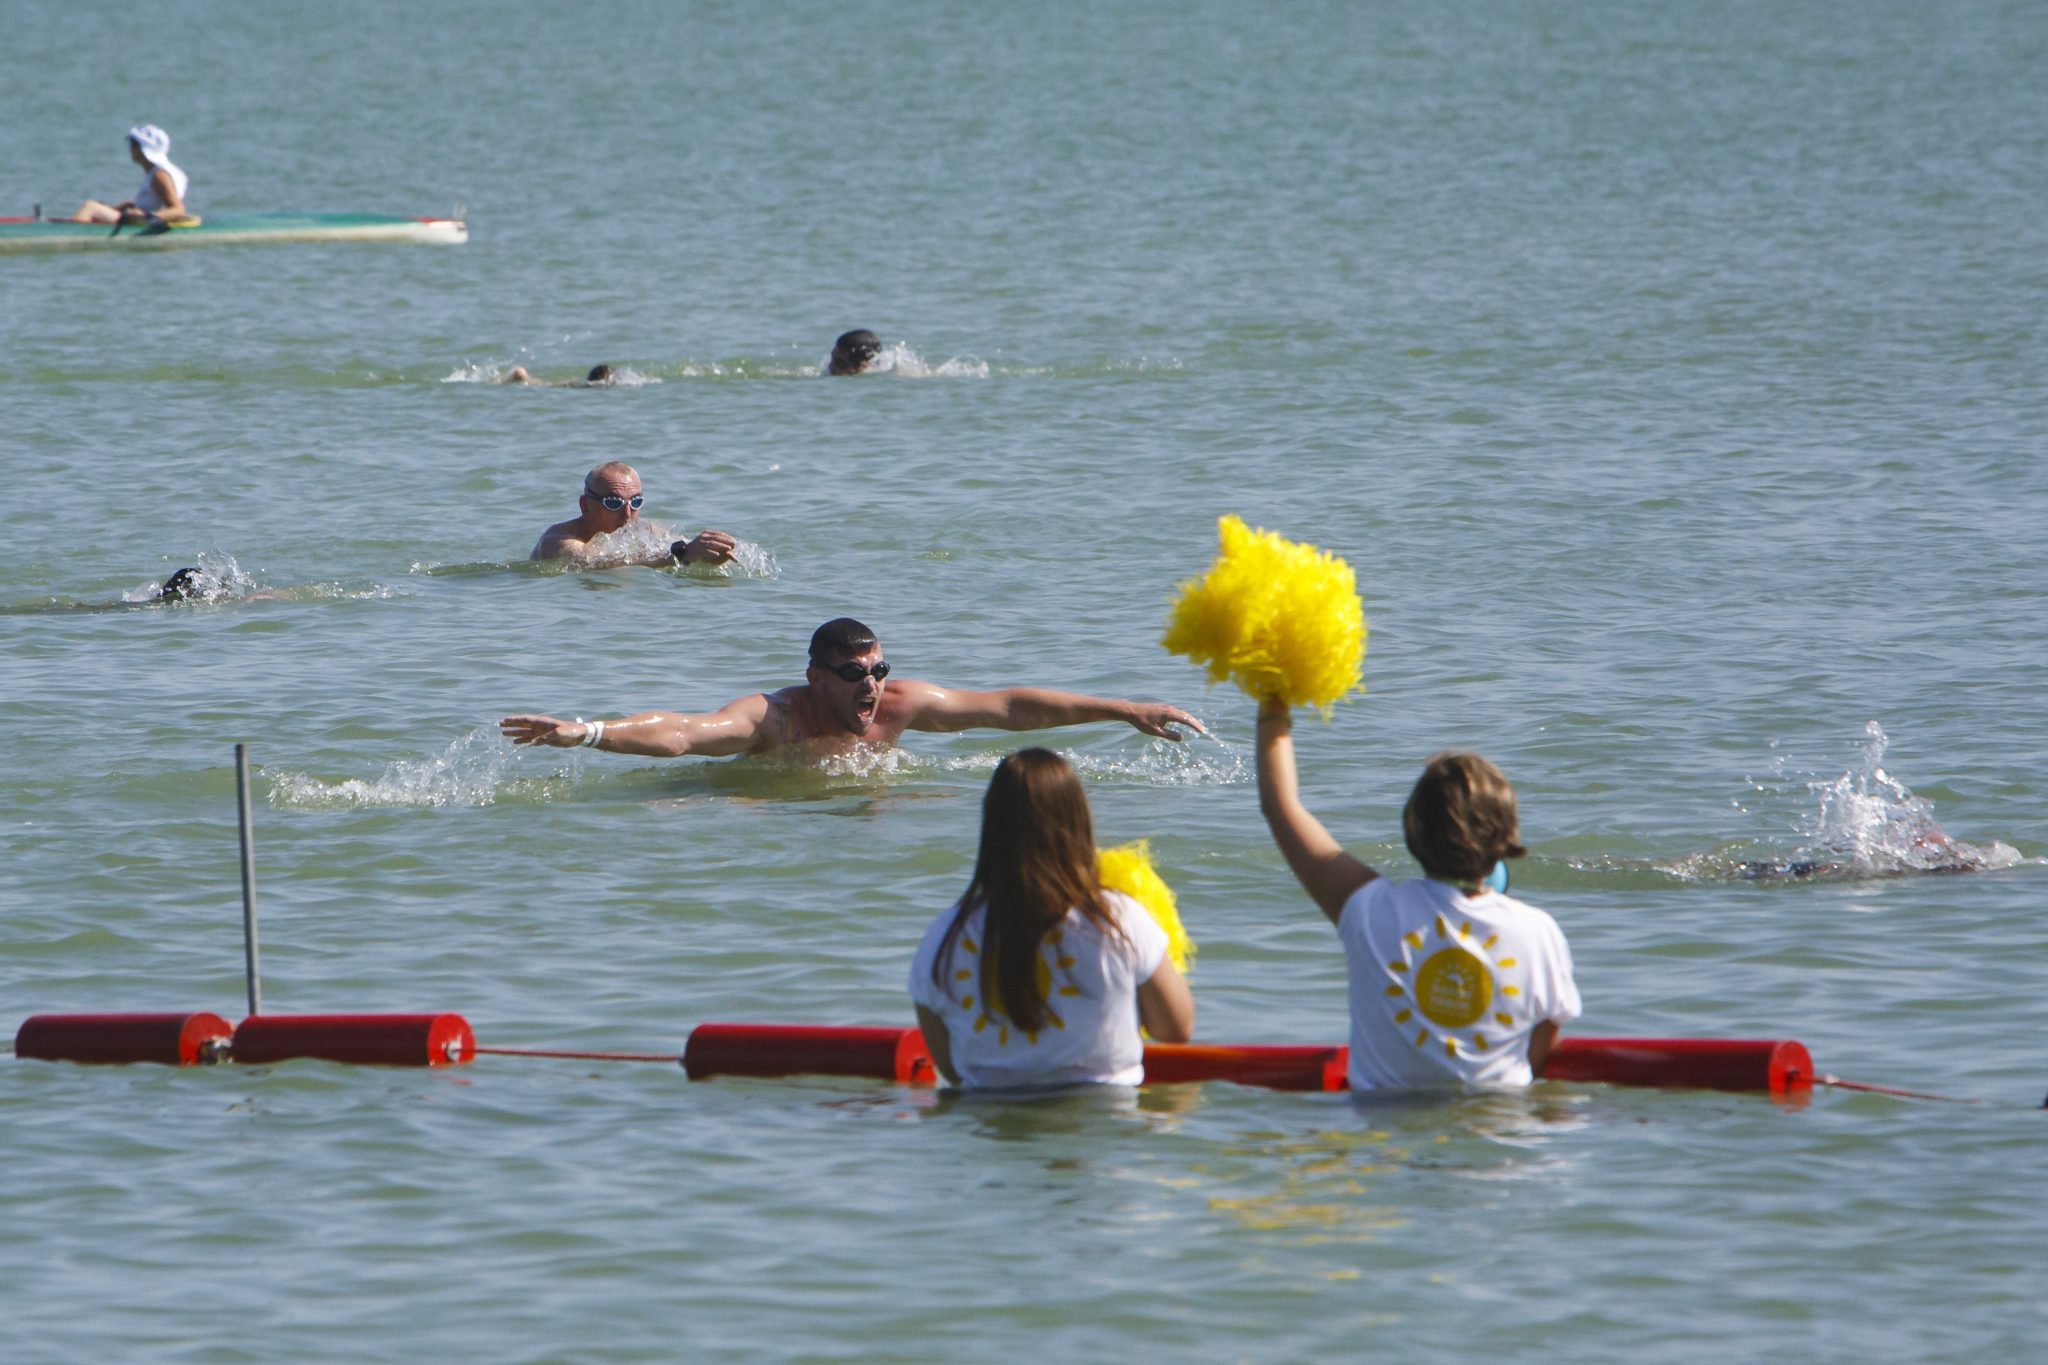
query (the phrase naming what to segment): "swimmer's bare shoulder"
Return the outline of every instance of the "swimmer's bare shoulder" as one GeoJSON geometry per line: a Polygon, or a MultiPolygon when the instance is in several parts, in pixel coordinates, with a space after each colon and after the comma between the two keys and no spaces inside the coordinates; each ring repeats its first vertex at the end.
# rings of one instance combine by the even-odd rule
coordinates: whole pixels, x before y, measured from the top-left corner
{"type": "Polygon", "coordinates": [[[540,561],[579,557],[587,548],[587,541],[575,536],[576,522],[570,521],[549,526],[528,556],[533,561],[540,561]]]}

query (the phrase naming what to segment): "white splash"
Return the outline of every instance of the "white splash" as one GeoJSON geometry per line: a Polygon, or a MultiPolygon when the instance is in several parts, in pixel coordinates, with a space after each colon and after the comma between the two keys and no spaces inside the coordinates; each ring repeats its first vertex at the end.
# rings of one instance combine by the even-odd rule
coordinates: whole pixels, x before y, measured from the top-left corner
{"type": "MultiPolygon", "coordinates": [[[[901,378],[925,379],[929,378],[986,379],[991,375],[990,366],[984,361],[970,357],[954,357],[935,365],[928,365],[907,342],[896,342],[884,346],[880,353],[860,372],[865,375],[889,374],[901,378]]],[[[830,375],[830,354],[820,362],[817,374],[830,375]]]]}
{"type": "Polygon", "coordinates": [[[1919,797],[1881,765],[1890,740],[1875,720],[1865,724],[1861,760],[1836,777],[1801,780],[1787,775],[1785,755],[1776,756],[1769,779],[1750,779],[1751,800],[1734,802],[1735,809],[1749,815],[1752,806],[1783,798],[1796,788],[1812,801],[1792,822],[1799,844],[1790,854],[1779,853],[1767,844],[1748,843],[1710,853],[1692,854],[1661,866],[1662,870],[1691,880],[1856,880],[1913,874],[1998,870],[2026,861],[2017,850],[1998,840],[1980,846],[1950,837],[1935,820],[1931,803],[1919,797]]]}
{"type": "Polygon", "coordinates": [[[490,725],[470,731],[433,758],[394,761],[375,780],[347,779],[332,783],[304,774],[278,772],[273,775],[268,799],[273,806],[315,809],[475,806],[491,805],[503,794],[545,798],[554,786],[573,781],[573,776],[560,773],[538,779],[514,779],[509,776],[521,754],[490,725]]]}
{"type": "Polygon", "coordinates": [[[1981,847],[1950,838],[1934,820],[1932,804],[1914,794],[1880,765],[1890,741],[1876,720],[1866,723],[1863,762],[1830,781],[1809,783],[1807,788],[1818,796],[1818,808],[1802,824],[1807,843],[1794,858],[1834,867],[1843,875],[1855,877],[1886,876],[1909,872],[1987,870],[2012,866],[2022,860],[2019,852],[1998,840],[1981,847]]]}

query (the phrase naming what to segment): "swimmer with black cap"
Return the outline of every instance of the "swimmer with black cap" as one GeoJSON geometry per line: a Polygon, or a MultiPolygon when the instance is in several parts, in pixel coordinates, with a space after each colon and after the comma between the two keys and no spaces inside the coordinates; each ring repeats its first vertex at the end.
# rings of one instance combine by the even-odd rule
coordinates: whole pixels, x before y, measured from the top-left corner
{"type": "Polygon", "coordinates": [[[181,568],[172,573],[158,589],[153,600],[165,603],[191,600],[203,597],[207,589],[206,579],[201,570],[195,566],[181,568]]]}
{"type": "Polygon", "coordinates": [[[880,339],[872,330],[860,329],[844,333],[835,341],[827,366],[829,375],[852,375],[868,371],[879,357],[884,347],[880,339]]]}

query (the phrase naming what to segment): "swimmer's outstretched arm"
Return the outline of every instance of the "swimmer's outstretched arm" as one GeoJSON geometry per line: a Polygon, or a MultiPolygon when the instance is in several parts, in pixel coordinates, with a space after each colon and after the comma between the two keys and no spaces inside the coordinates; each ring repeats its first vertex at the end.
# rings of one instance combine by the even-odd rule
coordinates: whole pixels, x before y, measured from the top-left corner
{"type": "Polygon", "coordinates": [[[1361,887],[1379,875],[1374,869],[1347,853],[1300,799],[1291,730],[1291,712],[1278,698],[1268,697],[1260,705],[1257,728],[1256,763],[1260,810],[1277,845],[1297,879],[1333,924],[1339,922],[1344,904],[1361,887]]]}
{"type": "Polygon", "coordinates": [[[1040,688],[1014,688],[991,691],[948,689],[911,679],[889,684],[891,693],[909,693],[912,709],[908,728],[931,732],[951,732],[973,728],[995,728],[1016,732],[1108,721],[1124,722],[1146,734],[1177,741],[1184,738],[1176,726],[1203,733],[1202,724],[1183,710],[1163,703],[1143,703],[1040,688]]]}
{"type": "Polygon", "coordinates": [[[501,732],[516,744],[573,747],[587,743],[596,725],[602,725],[595,747],[606,752],[649,757],[722,756],[741,754],[767,747],[773,738],[766,723],[771,709],[768,698],[762,693],[730,703],[715,713],[697,715],[650,711],[615,721],[583,722],[540,715],[511,715],[500,720],[501,732]]]}

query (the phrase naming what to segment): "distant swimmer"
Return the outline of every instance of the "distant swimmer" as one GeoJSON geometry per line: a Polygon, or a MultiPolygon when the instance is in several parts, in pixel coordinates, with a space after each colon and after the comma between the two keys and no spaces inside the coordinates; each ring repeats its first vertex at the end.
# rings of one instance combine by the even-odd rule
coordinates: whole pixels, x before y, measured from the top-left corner
{"type": "MultiPolygon", "coordinates": [[[[630,465],[611,461],[590,471],[585,480],[577,517],[549,527],[530,553],[530,560],[564,560],[579,567],[662,566],[671,563],[721,565],[731,560],[738,542],[723,531],[705,530],[692,539],[672,541],[665,552],[625,554],[609,549],[603,542],[637,520],[644,499],[640,477],[630,465]]],[[[651,522],[648,528],[654,535],[665,537],[666,531],[651,522]]]]}
{"type": "Polygon", "coordinates": [[[516,366],[498,379],[496,383],[550,387],[573,387],[590,388],[619,386],[620,377],[616,368],[608,364],[600,364],[593,367],[582,380],[550,381],[537,378],[523,366],[516,366]]]}
{"type": "Polygon", "coordinates": [[[612,721],[563,720],[541,715],[513,715],[501,720],[501,730],[518,745],[589,746],[615,753],[652,757],[756,755],[792,747],[818,758],[844,756],[861,747],[893,746],[906,730],[946,733],[978,728],[1024,731],[1100,722],[1122,722],[1148,735],[1179,741],[1179,726],[1201,733],[1203,727],[1190,714],[1164,703],[1143,703],[1030,687],[971,692],[908,679],[888,681],[891,669],[873,632],[856,620],[841,617],[819,627],[811,639],[805,683],[738,699],[710,714],[647,712],[612,721]]]}
{"type": "Polygon", "coordinates": [[[1739,880],[1765,882],[1868,878],[1916,873],[1946,874],[1979,871],[2002,865],[1983,850],[1953,839],[1930,820],[1897,844],[1863,849],[1811,849],[1782,860],[1746,860],[1737,866],[1734,873],[1739,880]]]}
{"type": "Polygon", "coordinates": [[[172,573],[156,591],[154,600],[158,602],[176,602],[206,597],[212,587],[211,581],[195,566],[181,568],[172,573]]]}
{"type": "Polygon", "coordinates": [[[184,201],[188,186],[188,175],[167,158],[171,139],[161,128],[145,124],[131,129],[127,135],[131,159],[149,172],[144,183],[133,199],[110,205],[91,199],[86,200],[72,217],[72,222],[110,224],[139,223],[153,217],[168,223],[191,217],[184,201]]]}
{"type": "Polygon", "coordinates": [[[826,368],[830,375],[850,375],[863,373],[871,368],[882,352],[884,346],[877,334],[870,330],[861,329],[843,333],[835,342],[826,368]]]}

